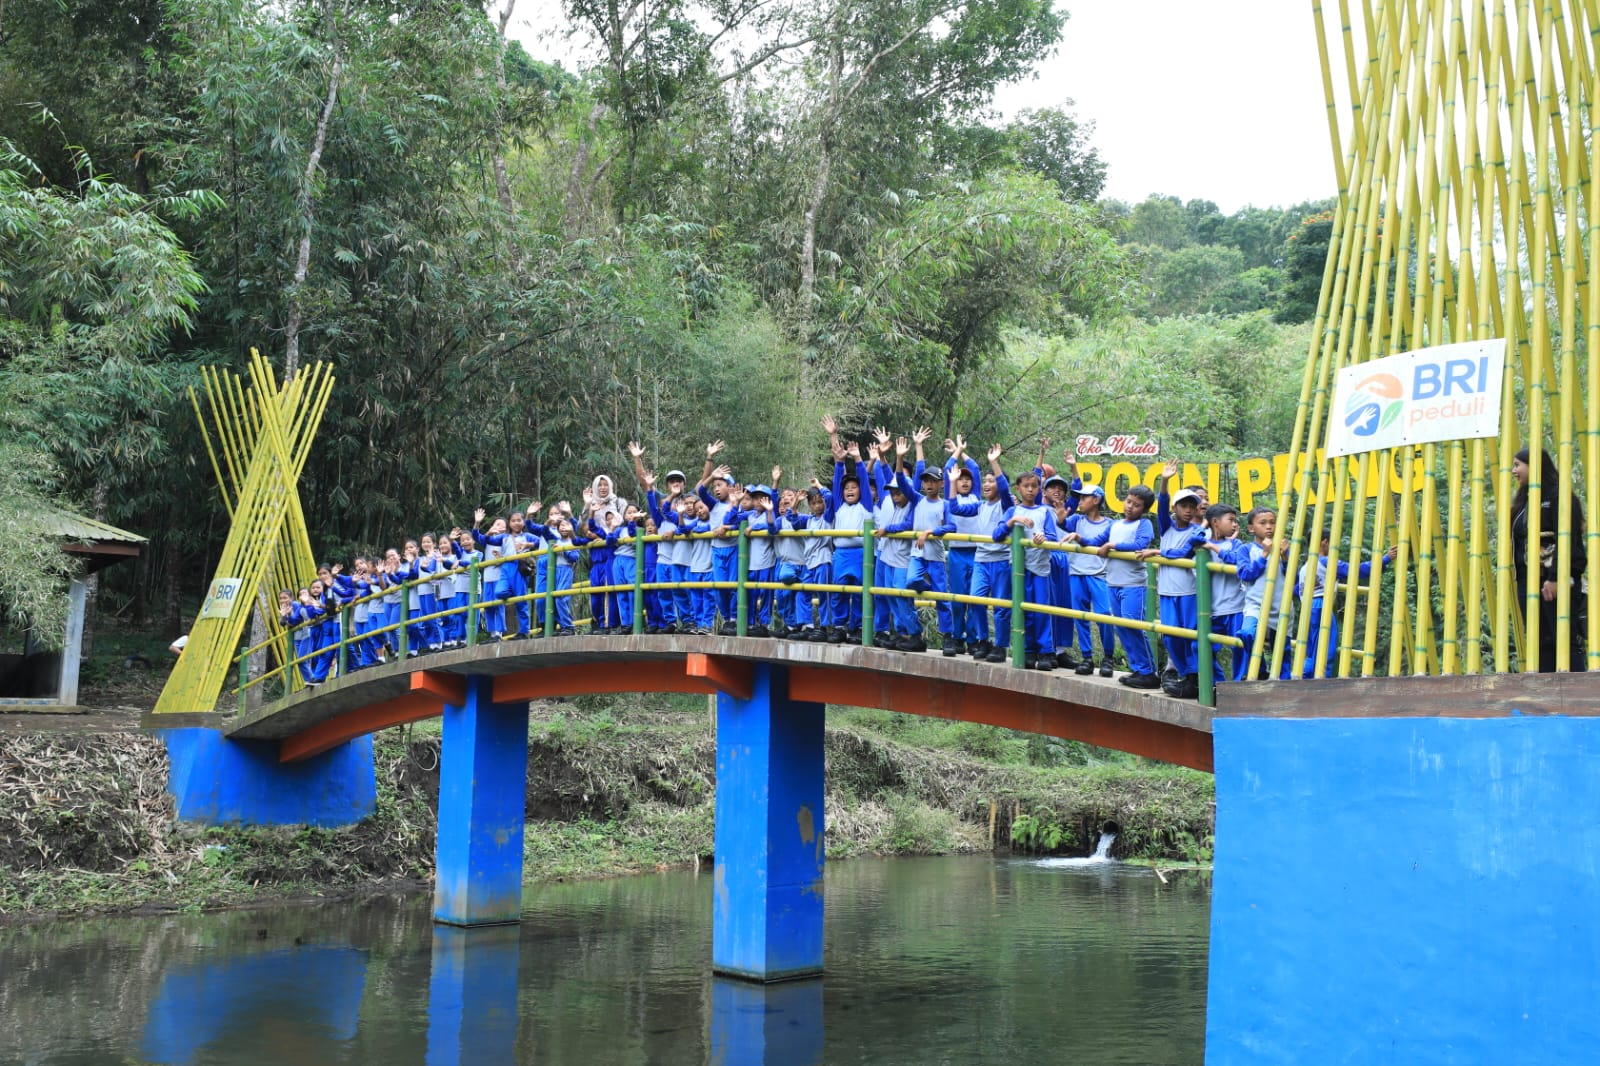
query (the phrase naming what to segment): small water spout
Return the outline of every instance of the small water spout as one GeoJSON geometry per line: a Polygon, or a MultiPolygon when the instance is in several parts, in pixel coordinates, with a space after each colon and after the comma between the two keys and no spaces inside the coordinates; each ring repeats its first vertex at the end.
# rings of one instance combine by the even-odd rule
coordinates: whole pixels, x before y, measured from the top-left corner
{"type": "Polygon", "coordinates": [[[1094,852],[1091,858],[1095,860],[1107,861],[1111,859],[1110,851],[1118,835],[1114,832],[1102,832],[1094,852]]]}

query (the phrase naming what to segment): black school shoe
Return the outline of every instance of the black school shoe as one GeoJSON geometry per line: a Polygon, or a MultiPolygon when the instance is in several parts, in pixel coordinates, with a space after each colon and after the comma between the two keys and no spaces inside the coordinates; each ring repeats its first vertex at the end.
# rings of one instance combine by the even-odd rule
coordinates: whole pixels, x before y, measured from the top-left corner
{"type": "Polygon", "coordinates": [[[1053,672],[1056,668],[1056,663],[1053,655],[1049,654],[1045,654],[1038,657],[1037,665],[1031,667],[1041,672],[1053,672]]]}
{"type": "Polygon", "coordinates": [[[1114,672],[1112,664],[1109,659],[1102,659],[1099,665],[1098,674],[1103,678],[1111,678],[1114,672]]]}
{"type": "Polygon", "coordinates": [[[920,634],[916,635],[906,635],[901,637],[896,645],[900,650],[915,653],[922,653],[927,651],[927,645],[924,638],[920,634]]]}
{"type": "Polygon", "coordinates": [[[944,657],[955,657],[966,652],[966,647],[962,642],[948,639],[942,642],[941,653],[944,657]]]}
{"type": "Polygon", "coordinates": [[[846,638],[846,633],[844,629],[837,627],[832,627],[827,631],[826,642],[832,644],[842,644],[846,638]]]}
{"type": "Polygon", "coordinates": [[[969,644],[968,649],[972,657],[976,661],[984,661],[993,649],[993,645],[990,641],[985,640],[969,644]]]}
{"type": "Polygon", "coordinates": [[[1000,647],[992,647],[988,653],[984,656],[984,661],[991,663],[1002,663],[1006,662],[1008,658],[1007,651],[1000,647]]]}
{"type": "Polygon", "coordinates": [[[1093,674],[1095,669],[1092,659],[1083,659],[1078,662],[1074,669],[1075,674],[1079,676],[1088,676],[1093,674]]]}
{"type": "Polygon", "coordinates": [[[768,627],[759,624],[752,626],[747,626],[747,636],[765,638],[772,636],[768,627]]]}
{"type": "Polygon", "coordinates": [[[1156,674],[1129,674],[1118,678],[1119,683],[1130,688],[1140,690],[1154,690],[1162,688],[1162,681],[1156,674]]]}
{"type": "Polygon", "coordinates": [[[1192,700],[1198,699],[1199,687],[1197,674],[1189,674],[1184,677],[1182,682],[1180,698],[1192,700]]]}

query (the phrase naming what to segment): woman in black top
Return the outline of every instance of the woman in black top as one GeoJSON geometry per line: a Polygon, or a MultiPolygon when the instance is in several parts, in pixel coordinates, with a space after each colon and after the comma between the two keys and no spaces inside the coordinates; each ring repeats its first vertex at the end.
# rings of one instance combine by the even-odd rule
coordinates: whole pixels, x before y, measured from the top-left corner
{"type": "MultiPolygon", "coordinates": [[[[1526,623],[1526,597],[1532,580],[1537,580],[1540,613],[1538,654],[1539,672],[1556,671],[1558,570],[1557,561],[1562,483],[1549,451],[1541,452],[1541,487],[1539,523],[1539,573],[1535,579],[1528,573],[1528,514],[1529,448],[1516,452],[1512,469],[1519,486],[1511,504],[1511,529],[1517,581],[1516,601],[1526,623]]],[[[1584,536],[1585,523],[1581,503],[1569,488],[1565,490],[1571,495],[1570,556],[1570,669],[1585,670],[1586,597],[1583,579],[1587,564],[1584,536]]]]}

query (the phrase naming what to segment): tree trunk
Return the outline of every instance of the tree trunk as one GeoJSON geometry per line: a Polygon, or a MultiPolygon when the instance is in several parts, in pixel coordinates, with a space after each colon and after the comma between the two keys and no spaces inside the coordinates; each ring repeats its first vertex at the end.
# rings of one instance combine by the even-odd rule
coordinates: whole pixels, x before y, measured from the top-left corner
{"type": "Polygon", "coordinates": [[[826,194],[831,168],[831,152],[828,142],[825,138],[820,147],[818,166],[803,219],[803,231],[800,270],[801,270],[800,293],[802,314],[809,317],[813,308],[816,273],[816,240],[817,222],[826,194]]]}
{"type": "Polygon", "coordinates": [[[492,158],[492,163],[498,200],[509,217],[514,215],[514,204],[511,196],[504,152],[503,135],[505,100],[507,88],[504,57],[508,24],[517,0],[508,0],[498,19],[499,44],[495,53],[496,78],[499,94],[496,123],[496,142],[492,158]]]}
{"type": "Polygon", "coordinates": [[[285,330],[285,379],[292,379],[297,371],[300,356],[298,335],[303,321],[303,310],[300,294],[308,273],[315,212],[314,184],[325,145],[332,113],[336,104],[342,72],[343,54],[336,39],[333,64],[323,109],[316,128],[312,147],[302,179],[299,200],[303,226],[297,254],[295,270],[289,291],[285,330]]]}

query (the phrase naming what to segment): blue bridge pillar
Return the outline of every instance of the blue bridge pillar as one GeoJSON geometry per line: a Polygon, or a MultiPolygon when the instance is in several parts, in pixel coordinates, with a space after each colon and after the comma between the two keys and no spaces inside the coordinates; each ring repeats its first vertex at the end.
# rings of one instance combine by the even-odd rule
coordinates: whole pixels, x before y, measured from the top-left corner
{"type": "Polygon", "coordinates": [[[824,705],[788,699],[787,669],[769,664],[755,665],[750,699],[721,694],[718,698],[713,950],[713,972],[762,982],[820,975],[823,961],[824,775],[824,705]]]}
{"type": "Polygon", "coordinates": [[[211,727],[156,728],[169,757],[168,791],[175,797],[178,821],[206,825],[310,825],[333,827],[354,824],[373,812],[376,792],[372,737],[364,736],[307,759],[291,763],[280,763],[278,742],[267,740],[233,740],[211,727]]]}
{"type": "Polygon", "coordinates": [[[1216,717],[1214,728],[1217,821],[1205,1059],[1208,1064],[1342,1062],[1593,1062],[1600,1034],[1600,816],[1600,718],[1515,714],[1504,717],[1216,717]]]}
{"type": "Polygon", "coordinates": [[[528,725],[526,704],[497,705],[492,702],[492,677],[478,676],[467,678],[462,706],[444,706],[440,764],[434,921],[451,925],[468,926],[517,922],[521,912],[528,725]]]}

